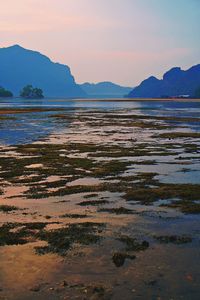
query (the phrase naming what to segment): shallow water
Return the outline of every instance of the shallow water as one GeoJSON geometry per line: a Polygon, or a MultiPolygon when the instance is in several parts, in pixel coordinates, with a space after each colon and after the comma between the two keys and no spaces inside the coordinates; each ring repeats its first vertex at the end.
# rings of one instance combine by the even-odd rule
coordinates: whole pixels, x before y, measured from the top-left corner
{"type": "Polygon", "coordinates": [[[199,137],[191,134],[200,132],[200,102],[148,101],[103,101],[49,100],[33,101],[15,99],[0,101],[0,205],[16,206],[17,210],[5,211],[6,207],[0,207],[0,226],[9,223],[16,226],[9,231],[8,237],[22,229],[24,244],[18,244],[17,236],[7,241],[1,226],[0,229],[0,299],[20,300],[33,299],[45,300],[50,299],[110,299],[115,300],[128,299],[199,299],[200,295],[199,281],[200,275],[198,262],[200,237],[199,222],[199,207],[200,161],[200,144],[199,137]],[[104,224],[96,231],[87,232],[84,240],[76,230],[69,236],[58,231],[82,223],[88,229],[91,224],[104,224]],[[46,231],[57,230],[55,236],[47,242],[43,240],[46,231]],[[45,229],[31,229],[27,227],[30,222],[45,224],[45,229]],[[116,253],[126,255],[126,259],[119,262],[113,259],[116,253]],[[149,194],[156,186],[159,197],[149,199],[149,194]],[[186,136],[170,137],[171,133],[187,133],[186,136]],[[71,245],[63,257],[62,251],[67,246],[70,240],[71,245]],[[169,206],[174,202],[180,201],[184,202],[179,206],[169,206]],[[46,246],[39,255],[35,249],[46,246]],[[169,137],[161,138],[162,133],[168,133],[169,137]],[[130,198],[126,197],[129,192],[133,192],[130,198]],[[132,241],[137,241],[135,249],[132,241]],[[171,194],[168,188],[176,191],[171,194]],[[96,235],[102,238],[95,240],[96,235]]]}
{"type": "MultiPolygon", "coordinates": [[[[101,111],[106,112],[120,111],[126,114],[133,114],[157,116],[166,116],[173,117],[177,116],[193,118],[199,117],[200,113],[200,102],[185,102],[163,101],[128,101],[124,100],[115,102],[113,101],[98,101],[62,100],[51,100],[53,99],[35,100],[9,99],[9,100],[0,100],[0,109],[10,109],[8,108],[17,109],[26,109],[24,108],[32,109],[36,108],[43,109],[55,109],[56,111],[31,112],[19,114],[12,113],[13,120],[7,120],[3,122],[0,119],[0,127],[1,131],[0,138],[0,143],[11,145],[13,144],[28,143],[39,140],[54,132],[58,132],[63,129],[63,124],[54,120],[53,118],[48,118],[49,115],[56,114],[62,114],[64,109],[71,114],[78,112],[81,113],[89,113],[101,111]]],[[[200,130],[199,122],[183,122],[182,125],[186,125],[196,131],[200,130]]],[[[65,129],[67,125],[66,119],[64,125],[65,129]]],[[[176,124],[174,121],[171,125],[176,124]]]]}

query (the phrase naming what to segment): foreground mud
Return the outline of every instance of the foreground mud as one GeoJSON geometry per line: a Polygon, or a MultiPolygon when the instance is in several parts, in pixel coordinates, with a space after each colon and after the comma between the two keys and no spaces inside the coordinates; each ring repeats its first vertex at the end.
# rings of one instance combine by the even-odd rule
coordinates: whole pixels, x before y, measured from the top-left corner
{"type": "Polygon", "coordinates": [[[108,108],[34,108],[0,109],[0,124],[3,133],[7,130],[11,141],[11,132],[14,127],[16,136],[20,131],[22,118],[42,127],[41,135],[35,138],[33,129],[27,128],[27,135],[9,142],[2,142],[0,148],[0,261],[0,299],[199,299],[200,293],[199,283],[200,273],[198,265],[200,234],[199,228],[200,212],[200,118],[198,113],[188,113],[184,110],[148,107],[119,109],[108,108]]]}

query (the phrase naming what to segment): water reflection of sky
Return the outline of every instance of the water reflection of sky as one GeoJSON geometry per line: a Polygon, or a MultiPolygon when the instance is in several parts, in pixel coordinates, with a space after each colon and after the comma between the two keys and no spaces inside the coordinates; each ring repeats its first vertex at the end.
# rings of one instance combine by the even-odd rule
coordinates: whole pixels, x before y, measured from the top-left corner
{"type": "Polygon", "coordinates": [[[10,145],[19,144],[29,143],[40,139],[48,135],[55,130],[55,127],[60,128],[61,124],[55,124],[52,118],[48,118],[48,115],[53,113],[51,112],[38,112],[34,113],[12,114],[13,119],[0,121],[0,144],[6,144],[10,145]]]}
{"type": "MultiPolygon", "coordinates": [[[[184,117],[200,117],[200,102],[185,102],[163,101],[133,101],[133,102],[124,100],[120,101],[91,101],[59,100],[46,100],[48,99],[38,100],[8,99],[7,100],[1,100],[0,104],[0,108],[39,108],[66,109],[69,111],[71,108],[72,113],[77,110],[123,110],[127,113],[134,113],[158,116],[170,116],[175,117],[179,116],[184,117]]],[[[52,118],[48,118],[48,114],[52,114],[52,111],[47,112],[37,112],[18,114],[12,114],[13,120],[0,121],[0,144],[19,144],[32,142],[49,135],[51,133],[62,129],[62,122],[57,122],[52,118]]],[[[200,126],[199,122],[188,124],[196,130],[200,130],[200,126]]],[[[64,126],[66,127],[67,123],[65,122],[64,126]]],[[[55,112],[59,114],[59,111],[55,112]]],[[[63,113],[62,109],[60,112],[63,113]]]]}
{"type": "Polygon", "coordinates": [[[10,99],[6,100],[0,100],[0,108],[5,107],[12,107],[16,108],[23,107],[40,107],[38,106],[47,107],[64,107],[83,108],[92,109],[90,108],[105,109],[124,109],[128,108],[133,109],[144,109],[156,111],[164,110],[165,112],[170,111],[183,111],[186,113],[200,113],[200,102],[196,101],[187,102],[175,101],[153,101],[149,100],[141,101],[140,100],[136,101],[126,101],[128,100],[114,101],[110,100],[104,101],[95,100],[95,101],[88,100],[81,101],[77,100],[51,99],[34,100],[14,99],[10,99]]]}

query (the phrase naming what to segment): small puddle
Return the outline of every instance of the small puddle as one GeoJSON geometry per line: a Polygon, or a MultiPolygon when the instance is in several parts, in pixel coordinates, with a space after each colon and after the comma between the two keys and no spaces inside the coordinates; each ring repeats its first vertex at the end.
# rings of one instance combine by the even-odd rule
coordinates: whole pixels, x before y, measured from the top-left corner
{"type": "Polygon", "coordinates": [[[33,164],[25,166],[25,168],[30,169],[34,169],[41,168],[45,165],[41,164],[33,164]]]}
{"type": "Polygon", "coordinates": [[[84,178],[78,179],[71,182],[66,185],[69,186],[79,186],[77,185],[84,186],[98,185],[102,183],[103,183],[103,181],[99,179],[90,177],[86,177],[84,178]]]}

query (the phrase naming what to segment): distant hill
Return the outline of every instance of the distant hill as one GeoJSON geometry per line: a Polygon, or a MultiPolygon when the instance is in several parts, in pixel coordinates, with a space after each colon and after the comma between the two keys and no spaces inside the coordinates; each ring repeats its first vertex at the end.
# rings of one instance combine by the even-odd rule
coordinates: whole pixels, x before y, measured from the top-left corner
{"type": "Polygon", "coordinates": [[[68,66],[53,62],[47,57],[38,52],[33,51],[25,49],[18,45],[16,45],[6,48],[0,48],[0,85],[11,91],[15,96],[19,95],[22,88],[28,84],[35,86],[42,89],[46,97],[62,97],[66,98],[75,97],[85,97],[86,95],[84,91],[76,84],[68,66]]]}
{"type": "Polygon", "coordinates": [[[200,64],[198,64],[185,71],[178,67],[173,68],[165,73],[162,80],[157,79],[157,78],[152,76],[145,80],[137,87],[132,90],[128,95],[128,97],[133,98],[141,97],[146,98],[156,98],[168,96],[170,97],[184,95],[194,96],[196,91],[200,86],[200,64]]]}
{"type": "Polygon", "coordinates": [[[85,83],[80,85],[81,88],[87,93],[88,97],[93,98],[91,97],[98,98],[122,98],[132,90],[132,88],[128,87],[124,87],[113,83],[111,82],[101,82],[96,84],[92,83],[85,83]]]}

